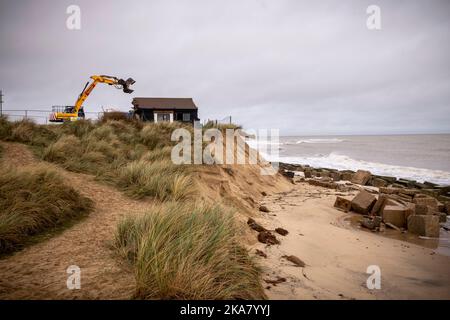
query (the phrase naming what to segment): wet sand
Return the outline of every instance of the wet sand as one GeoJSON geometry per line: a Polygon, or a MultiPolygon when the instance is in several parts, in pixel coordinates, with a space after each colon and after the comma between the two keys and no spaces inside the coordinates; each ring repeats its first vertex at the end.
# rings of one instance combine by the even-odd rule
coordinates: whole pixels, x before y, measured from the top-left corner
{"type": "Polygon", "coordinates": [[[337,210],[333,206],[337,193],[342,196],[342,192],[309,185],[305,183],[296,184],[292,192],[271,195],[264,198],[262,203],[270,209],[269,213],[259,213],[253,218],[267,229],[284,228],[290,232],[287,236],[275,235],[281,241],[281,245],[267,246],[255,240],[251,248],[252,252],[258,249],[266,253],[268,258],[258,257],[264,271],[263,279],[272,280],[282,277],[287,281],[275,285],[266,283],[266,293],[270,299],[450,299],[450,257],[440,254],[436,242],[419,239],[405,241],[397,239],[410,236],[399,233],[395,236],[391,231],[387,231],[387,236],[357,228],[353,221],[357,215],[352,213],[345,213],[337,210]],[[368,289],[366,283],[369,276],[366,272],[369,265],[378,265],[381,271],[381,289],[368,289]],[[295,255],[306,263],[306,268],[297,267],[281,256],[295,255]]]}

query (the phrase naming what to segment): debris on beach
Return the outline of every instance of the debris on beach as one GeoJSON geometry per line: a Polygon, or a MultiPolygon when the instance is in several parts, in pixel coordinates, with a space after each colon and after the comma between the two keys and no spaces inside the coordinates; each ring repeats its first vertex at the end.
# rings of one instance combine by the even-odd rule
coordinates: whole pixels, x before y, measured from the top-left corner
{"type": "Polygon", "coordinates": [[[276,277],[278,278],[274,280],[268,279],[264,279],[265,282],[269,284],[272,284],[273,286],[277,286],[276,285],[287,281],[286,278],[282,277],[276,277]]]}
{"type": "Polygon", "coordinates": [[[364,190],[361,190],[356,197],[352,200],[351,204],[351,208],[354,212],[364,214],[368,214],[377,200],[375,196],[364,190]]]}
{"type": "Polygon", "coordinates": [[[368,217],[364,217],[361,222],[361,225],[366,228],[370,230],[379,230],[381,223],[382,220],[381,217],[377,216],[372,216],[374,217],[369,216],[368,217]]]}
{"type": "Polygon", "coordinates": [[[340,196],[337,196],[334,205],[334,207],[338,208],[338,209],[347,213],[351,208],[351,200],[345,198],[340,196]]]}
{"type": "Polygon", "coordinates": [[[413,215],[408,218],[408,231],[414,234],[421,236],[433,238],[439,238],[439,231],[440,227],[439,222],[439,217],[434,215],[413,215]]]}
{"type": "Polygon", "coordinates": [[[284,255],[281,257],[284,258],[289,261],[295,264],[295,266],[300,267],[305,267],[306,265],[301,259],[293,255],[288,255],[290,256],[284,255]]]}
{"type": "Polygon", "coordinates": [[[293,179],[295,175],[295,172],[286,170],[284,170],[280,173],[282,173],[282,175],[290,179],[293,179]]]}
{"type": "Polygon", "coordinates": [[[256,248],[256,253],[257,255],[262,257],[267,258],[267,254],[261,250],[257,249],[256,248]]]}
{"type": "Polygon", "coordinates": [[[276,232],[281,235],[284,236],[286,236],[289,232],[285,229],[278,227],[280,228],[276,228],[275,231],[276,232]]]}
{"type": "Polygon", "coordinates": [[[384,231],[384,226],[402,232],[408,231],[419,236],[435,237],[439,237],[440,223],[445,223],[447,220],[448,201],[444,204],[434,197],[423,193],[419,190],[387,187],[380,187],[378,197],[362,189],[351,201],[337,195],[334,207],[346,212],[350,210],[364,215],[360,222],[361,226],[373,231],[384,231]],[[350,201],[352,208],[348,209],[350,201]]]}
{"type": "Polygon", "coordinates": [[[351,182],[355,184],[364,185],[368,182],[371,177],[371,173],[368,171],[362,170],[358,170],[352,177],[351,182]]]}
{"type": "Polygon", "coordinates": [[[269,245],[273,245],[278,244],[280,243],[278,239],[269,231],[260,231],[257,238],[259,242],[269,245]]]}
{"type": "Polygon", "coordinates": [[[393,224],[389,222],[386,222],[385,225],[393,229],[401,232],[402,230],[402,229],[393,224]]]}
{"type": "Polygon", "coordinates": [[[252,229],[258,232],[267,231],[267,229],[266,229],[257,223],[256,222],[254,219],[250,218],[249,218],[247,222],[248,226],[252,229]]]}
{"type": "MultiPolygon", "coordinates": [[[[360,222],[362,227],[378,232],[383,232],[386,226],[402,231],[407,231],[420,236],[439,237],[439,231],[441,227],[448,231],[448,226],[444,226],[450,214],[450,185],[444,186],[427,181],[421,182],[413,180],[373,174],[369,171],[363,170],[354,171],[350,170],[340,170],[329,168],[314,168],[308,165],[280,163],[280,168],[285,171],[294,172],[294,177],[303,177],[296,182],[304,181],[310,185],[332,189],[342,192],[347,192],[358,189],[358,194],[351,200],[346,198],[346,195],[338,195],[333,207],[345,212],[351,211],[364,215],[360,222]]],[[[292,176],[291,172],[286,174],[292,176]]]]}
{"type": "Polygon", "coordinates": [[[386,205],[383,210],[383,220],[387,226],[389,226],[394,225],[396,228],[393,229],[398,229],[403,228],[406,226],[407,216],[408,211],[407,207],[400,205],[386,205]]]}

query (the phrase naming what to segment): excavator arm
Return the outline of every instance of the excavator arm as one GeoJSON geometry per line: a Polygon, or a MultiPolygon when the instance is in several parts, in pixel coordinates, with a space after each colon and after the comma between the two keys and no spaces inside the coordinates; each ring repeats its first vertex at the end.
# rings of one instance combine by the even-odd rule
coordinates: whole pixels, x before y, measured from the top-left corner
{"type": "Polygon", "coordinates": [[[78,97],[75,103],[75,106],[70,110],[64,110],[64,112],[55,112],[50,115],[50,122],[58,122],[71,121],[78,120],[78,114],[81,109],[83,104],[98,83],[104,83],[109,85],[113,85],[117,88],[123,90],[123,92],[129,94],[134,91],[129,87],[135,83],[135,82],[131,77],[126,80],[120,79],[112,76],[100,75],[94,75],[90,77],[92,81],[87,83],[83,90],[78,97]]]}

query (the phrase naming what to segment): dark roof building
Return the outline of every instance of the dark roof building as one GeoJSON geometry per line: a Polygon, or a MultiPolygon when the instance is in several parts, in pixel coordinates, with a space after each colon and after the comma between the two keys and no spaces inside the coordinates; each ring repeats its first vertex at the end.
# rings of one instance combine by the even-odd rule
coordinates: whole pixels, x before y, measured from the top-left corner
{"type": "Polygon", "coordinates": [[[172,121],[191,122],[198,121],[198,109],[192,98],[155,98],[135,97],[132,102],[135,114],[144,121],[163,122],[161,121],[174,122],[172,121]]]}

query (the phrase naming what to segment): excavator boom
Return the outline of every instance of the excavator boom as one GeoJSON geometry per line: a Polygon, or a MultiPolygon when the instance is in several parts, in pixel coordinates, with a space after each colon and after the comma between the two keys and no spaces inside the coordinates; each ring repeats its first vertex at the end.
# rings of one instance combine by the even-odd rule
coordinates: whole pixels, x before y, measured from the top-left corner
{"type": "Polygon", "coordinates": [[[84,112],[82,106],[84,102],[95,87],[99,83],[104,83],[109,85],[113,85],[117,88],[123,90],[123,92],[129,94],[134,91],[129,87],[135,83],[135,82],[131,77],[126,80],[111,76],[103,75],[94,75],[90,77],[92,81],[87,83],[82,91],[78,97],[73,108],[67,107],[61,112],[53,112],[50,116],[49,122],[54,122],[75,121],[84,116],[84,112]]]}

